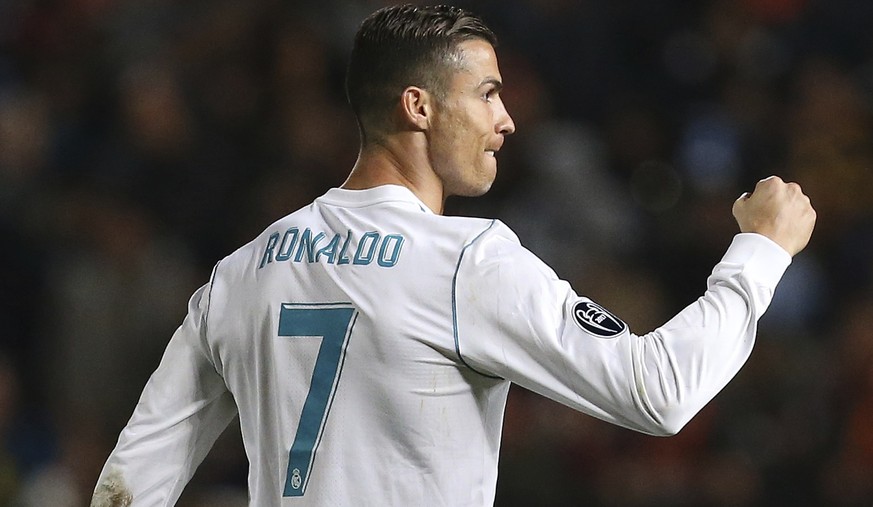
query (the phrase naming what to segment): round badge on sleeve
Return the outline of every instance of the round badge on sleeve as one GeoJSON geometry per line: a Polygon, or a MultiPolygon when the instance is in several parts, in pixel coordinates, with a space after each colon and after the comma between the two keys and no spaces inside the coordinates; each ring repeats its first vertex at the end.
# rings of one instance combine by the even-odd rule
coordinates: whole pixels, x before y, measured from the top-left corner
{"type": "Polygon", "coordinates": [[[573,316],[576,323],[584,330],[590,334],[603,338],[613,338],[623,333],[628,328],[625,323],[603,307],[591,301],[579,301],[573,308],[573,316]]]}

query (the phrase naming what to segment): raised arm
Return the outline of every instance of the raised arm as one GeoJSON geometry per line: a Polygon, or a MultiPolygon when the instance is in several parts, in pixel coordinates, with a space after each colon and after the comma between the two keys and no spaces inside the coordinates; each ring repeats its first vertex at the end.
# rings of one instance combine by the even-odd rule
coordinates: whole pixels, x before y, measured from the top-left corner
{"type": "Polygon", "coordinates": [[[793,255],[808,243],[815,215],[798,186],[771,177],[761,182],[752,195],[744,195],[734,207],[741,229],[707,281],[705,293],[659,328],[644,334],[634,334],[617,316],[577,293],[531,253],[520,246],[507,228],[497,227],[470,245],[459,263],[456,304],[458,348],[463,361],[481,374],[501,377],[594,416],[642,432],[666,436],[677,432],[736,375],[751,353],[759,319],[769,305],[775,288],[793,255]]]}

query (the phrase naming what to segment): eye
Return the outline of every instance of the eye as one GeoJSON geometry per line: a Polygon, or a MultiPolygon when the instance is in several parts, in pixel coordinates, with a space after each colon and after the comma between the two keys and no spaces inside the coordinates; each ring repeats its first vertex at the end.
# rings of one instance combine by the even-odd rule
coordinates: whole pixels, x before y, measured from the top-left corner
{"type": "Polygon", "coordinates": [[[495,101],[495,99],[499,100],[499,94],[502,89],[502,84],[499,80],[493,79],[489,79],[482,83],[480,90],[482,91],[481,98],[485,103],[491,103],[495,101]]]}

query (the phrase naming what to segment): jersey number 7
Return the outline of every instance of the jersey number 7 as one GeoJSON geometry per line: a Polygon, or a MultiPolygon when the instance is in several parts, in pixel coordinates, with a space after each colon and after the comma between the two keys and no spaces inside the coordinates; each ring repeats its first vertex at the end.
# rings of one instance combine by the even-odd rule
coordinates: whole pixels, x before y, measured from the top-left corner
{"type": "Polygon", "coordinates": [[[358,312],[348,303],[338,303],[319,305],[301,305],[284,303],[281,308],[278,331],[279,337],[298,338],[322,338],[311,379],[310,388],[303,405],[296,434],[289,455],[286,480],[283,496],[290,497],[303,496],[308,482],[316,451],[324,429],[330,407],[338,384],[349,339],[358,312]]]}

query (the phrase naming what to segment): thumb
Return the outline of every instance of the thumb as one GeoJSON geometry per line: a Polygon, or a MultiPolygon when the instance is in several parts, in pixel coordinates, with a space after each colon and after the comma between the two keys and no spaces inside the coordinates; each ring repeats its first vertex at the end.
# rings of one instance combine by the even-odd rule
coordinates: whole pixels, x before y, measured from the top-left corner
{"type": "Polygon", "coordinates": [[[735,216],[739,208],[744,205],[746,201],[750,198],[751,194],[749,192],[745,192],[739,196],[734,203],[732,209],[733,213],[735,216]]]}

